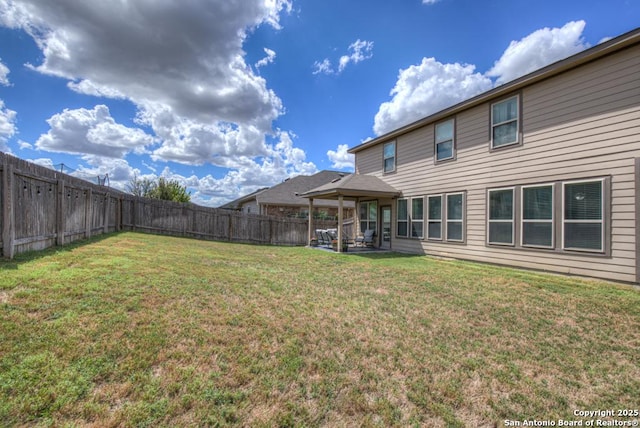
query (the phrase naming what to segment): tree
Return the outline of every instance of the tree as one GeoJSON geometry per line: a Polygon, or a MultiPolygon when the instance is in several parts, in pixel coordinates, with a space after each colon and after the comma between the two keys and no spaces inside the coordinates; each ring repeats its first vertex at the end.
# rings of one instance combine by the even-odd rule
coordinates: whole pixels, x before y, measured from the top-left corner
{"type": "Polygon", "coordinates": [[[186,186],[181,185],[177,180],[168,180],[162,176],[156,181],[147,178],[141,179],[134,175],[134,177],[127,186],[130,193],[137,196],[180,202],[190,202],[190,192],[186,191],[186,186]]]}
{"type": "Polygon", "coordinates": [[[165,200],[168,200],[178,202],[190,202],[190,192],[187,192],[186,187],[181,185],[177,180],[168,180],[162,177],[160,177],[151,190],[148,197],[165,200]]]}
{"type": "Polygon", "coordinates": [[[140,179],[136,174],[129,182],[127,185],[127,191],[135,196],[144,197],[148,197],[151,190],[155,185],[154,181],[148,178],[140,179]]]}

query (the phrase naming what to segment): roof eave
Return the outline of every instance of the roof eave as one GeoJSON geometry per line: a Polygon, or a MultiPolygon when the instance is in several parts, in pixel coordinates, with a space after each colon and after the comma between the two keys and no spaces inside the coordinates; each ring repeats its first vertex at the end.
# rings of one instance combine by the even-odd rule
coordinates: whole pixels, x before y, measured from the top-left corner
{"type": "Polygon", "coordinates": [[[353,199],[365,197],[394,198],[400,196],[401,192],[372,191],[364,190],[353,190],[345,189],[335,190],[309,192],[301,195],[302,197],[310,199],[335,199],[341,196],[345,198],[353,198],[353,199]]]}
{"type": "Polygon", "coordinates": [[[507,83],[440,111],[363,143],[348,150],[348,153],[353,154],[386,141],[390,140],[444,118],[484,103],[488,101],[505,95],[567,71],[615,52],[636,44],[640,42],[640,27],[622,35],[547,66],[507,83]]]}

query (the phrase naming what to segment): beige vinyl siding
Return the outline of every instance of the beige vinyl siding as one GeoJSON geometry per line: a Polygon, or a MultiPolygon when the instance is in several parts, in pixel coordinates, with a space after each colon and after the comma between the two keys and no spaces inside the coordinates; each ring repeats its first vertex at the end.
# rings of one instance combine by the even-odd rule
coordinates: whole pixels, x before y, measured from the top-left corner
{"type": "MultiPolygon", "coordinates": [[[[433,164],[434,123],[395,138],[397,143],[397,172],[382,177],[406,197],[466,191],[466,244],[441,243],[423,240],[393,238],[393,250],[415,252],[580,275],[636,282],[636,195],[635,158],[640,158],[640,47],[635,46],[515,92],[521,98],[523,145],[490,152],[490,102],[455,114],[457,154],[456,161],[433,164]],[[606,207],[610,217],[610,250],[608,255],[490,246],[486,244],[487,189],[582,179],[610,178],[610,206],[606,207]]],[[[381,174],[381,144],[356,153],[358,173],[381,174]]],[[[556,248],[560,247],[560,236],[556,236],[556,248]]],[[[562,192],[561,186],[556,186],[555,192],[562,192]]],[[[556,215],[556,224],[562,220],[556,215]]]]}

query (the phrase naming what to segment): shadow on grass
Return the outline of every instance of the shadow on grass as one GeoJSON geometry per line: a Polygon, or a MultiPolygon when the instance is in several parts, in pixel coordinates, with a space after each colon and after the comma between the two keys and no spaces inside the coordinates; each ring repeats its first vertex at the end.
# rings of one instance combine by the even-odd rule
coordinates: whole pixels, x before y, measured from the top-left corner
{"type": "Polygon", "coordinates": [[[62,246],[54,246],[41,250],[34,250],[16,254],[13,259],[0,258],[0,270],[16,269],[22,264],[50,256],[56,254],[73,251],[75,249],[90,244],[100,242],[106,239],[127,232],[125,231],[119,231],[94,236],[89,238],[78,240],[62,246]]]}
{"type": "Polygon", "coordinates": [[[403,253],[388,251],[382,252],[376,252],[354,253],[348,255],[354,257],[358,257],[371,260],[398,259],[405,259],[425,257],[423,254],[417,254],[403,253]]]}

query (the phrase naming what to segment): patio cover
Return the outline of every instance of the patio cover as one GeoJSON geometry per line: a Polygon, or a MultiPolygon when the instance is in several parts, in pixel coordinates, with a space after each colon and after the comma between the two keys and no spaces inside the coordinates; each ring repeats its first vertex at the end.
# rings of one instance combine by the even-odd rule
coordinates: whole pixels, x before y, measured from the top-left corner
{"type": "Polygon", "coordinates": [[[387,197],[392,198],[400,195],[399,191],[376,176],[360,174],[350,174],[304,193],[300,196],[307,198],[320,199],[339,199],[340,196],[347,199],[357,199],[363,197],[387,197]]]}
{"type": "MultiPolygon", "coordinates": [[[[360,174],[350,174],[299,195],[309,199],[309,213],[313,213],[313,199],[338,199],[339,203],[338,214],[338,241],[342,243],[343,229],[343,199],[356,200],[363,197],[388,198],[396,198],[402,193],[376,176],[360,174]]],[[[313,235],[313,218],[310,214],[309,219],[308,244],[310,245],[311,239],[313,235]]],[[[337,245],[338,252],[342,252],[342,245],[337,245]]]]}

